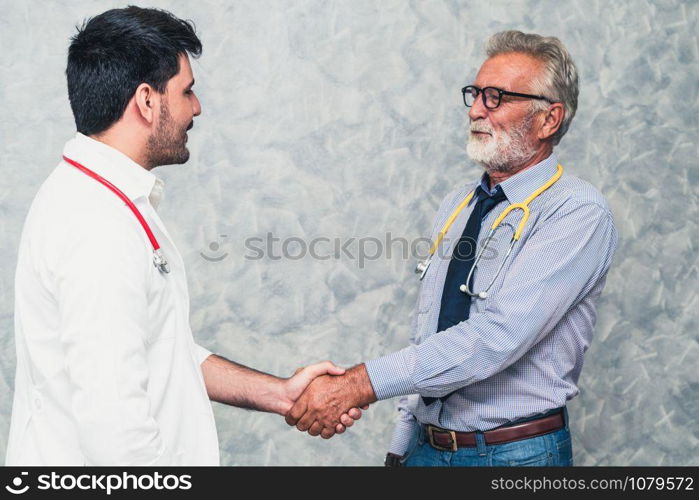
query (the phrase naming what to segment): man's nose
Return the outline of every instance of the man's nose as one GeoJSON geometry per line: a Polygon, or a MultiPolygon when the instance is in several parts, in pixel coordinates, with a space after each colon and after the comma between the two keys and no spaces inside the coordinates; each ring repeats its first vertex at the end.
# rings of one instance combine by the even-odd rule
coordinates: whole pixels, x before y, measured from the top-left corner
{"type": "Polygon", "coordinates": [[[194,97],[193,110],[193,115],[198,117],[201,113],[201,106],[200,102],[198,98],[195,93],[194,97]]]}
{"type": "Polygon", "coordinates": [[[468,114],[472,122],[478,119],[485,119],[487,115],[489,110],[485,106],[483,102],[482,95],[484,94],[479,94],[477,98],[475,99],[473,105],[469,109],[468,114]]]}

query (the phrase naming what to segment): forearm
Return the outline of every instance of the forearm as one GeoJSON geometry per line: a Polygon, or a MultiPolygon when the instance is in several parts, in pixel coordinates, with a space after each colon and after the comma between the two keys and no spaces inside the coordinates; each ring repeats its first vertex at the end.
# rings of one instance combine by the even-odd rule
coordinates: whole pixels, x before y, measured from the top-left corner
{"type": "Polygon", "coordinates": [[[277,413],[282,415],[286,413],[290,406],[283,396],[283,379],[264,373],[228,360],[217,355],[212,355],[205,359],[201,366],[208,395],[211,400],[238,407],[252,409],[260,411],[277,413]]]}
{"type": "Polygon", "coordinates": [[[487,312],[472,315],[469,319],[440,332],[431,335],[422,342],[367,362],[367,369],[378,398],[382,400],[410,394],[439,398],[469,385],[486,379],[501,371],[514,362],[544,335],[549,331],[546,327],[547,319],[544,314],[534,317],[526,324],[503,320],[502,316],[487,312]]]}
{"type": "Polygon", "coordinates": [[[345,411],[352,407],[358,407],[368,405],[377,401],[377,399],[367,371],[366,366],[362,363],[347,370],[344,376],[337,378],[338,384],[335,389],[339,393],[349,395],[346,401],[350,406],[343,411],[345,411]]]}

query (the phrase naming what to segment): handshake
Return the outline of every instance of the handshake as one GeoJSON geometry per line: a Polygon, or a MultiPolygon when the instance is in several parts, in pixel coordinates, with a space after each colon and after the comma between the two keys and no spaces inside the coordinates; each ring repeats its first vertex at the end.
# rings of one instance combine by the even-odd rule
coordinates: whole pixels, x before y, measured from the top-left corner
{"type": "Polygon", "coordinates": [[[362,416],[361,408],[367,410],[369,405],[377,400],[370,382],[365,366],[361,364],[346,370],[338,367],[328,361],[298,369],[294,376],[284,381],[285,399],[279,413],[284,415],[287,423],[303,432],[307,431],[312,436],[320,436],[326,439],[343,432],[362,416]]]}

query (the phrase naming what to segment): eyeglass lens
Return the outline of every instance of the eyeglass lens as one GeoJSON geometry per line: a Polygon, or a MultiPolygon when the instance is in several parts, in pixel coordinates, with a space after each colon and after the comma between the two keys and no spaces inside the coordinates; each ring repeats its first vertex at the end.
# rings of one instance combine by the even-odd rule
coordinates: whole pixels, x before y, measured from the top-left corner
{"type": "Polygon", "coordinates": [[[496,108],[500,103],[500,94],[496,89],[489,87],[481,90],[475,87],[469,86],[464,90],[464,104],[468,107],[472,107],[476,99],[481,97],[480,95],[482,91],[485,96],[485,106],[490,109],[496,108]]]}

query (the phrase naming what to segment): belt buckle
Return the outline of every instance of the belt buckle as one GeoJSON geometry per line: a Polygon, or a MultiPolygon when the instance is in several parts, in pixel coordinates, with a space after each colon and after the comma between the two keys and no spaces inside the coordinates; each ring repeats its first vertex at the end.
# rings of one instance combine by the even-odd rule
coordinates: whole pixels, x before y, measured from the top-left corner
{"type": "Polygon", "coordinates": [[[448,430],[429,425],[427,434],[428,433],[430,444],[433,447],[438,450],[445,451],[450,451],[454,452],[458,450],[456,439],[456,435],[455,431],[448,430]],[[451,447],[444,447],[437,444],[434,440],[434,431],[443,432],[449,434],[451,438],[451,447]]]}

